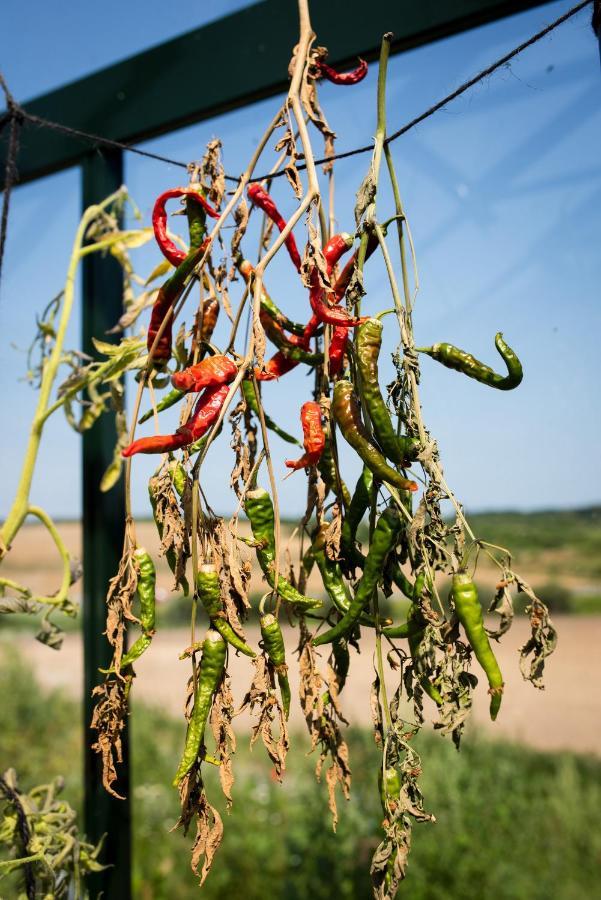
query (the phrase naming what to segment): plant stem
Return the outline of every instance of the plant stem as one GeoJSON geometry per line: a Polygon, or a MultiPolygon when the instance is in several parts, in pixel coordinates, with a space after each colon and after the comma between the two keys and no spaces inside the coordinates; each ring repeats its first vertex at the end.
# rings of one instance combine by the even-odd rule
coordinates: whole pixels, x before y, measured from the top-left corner
{"type": "Polygon", "coordinates": [[[60,319],[52,351],[44,367],[36,409],[31,427],[15,498],[0,532],[0,558],[6,552],[23,523],[28,512],[30,491],[51,392],[62,360],[63,345],[72,310],[75,291],[75,278],[82,253],[82,247],[89,224],[106,208],[124,196],[123,188],[118,190],[99,204],[91,206],[84,212],[76,233],[66,278],[60,319]]]}

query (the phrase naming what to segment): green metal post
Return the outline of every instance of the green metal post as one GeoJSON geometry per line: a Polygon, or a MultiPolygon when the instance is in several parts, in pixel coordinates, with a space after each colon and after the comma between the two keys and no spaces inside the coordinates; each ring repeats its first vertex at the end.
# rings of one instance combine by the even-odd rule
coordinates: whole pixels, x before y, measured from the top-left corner
{"type": "MultiPolygon", "coordinates": [[[[119,800],[110,796],[102,786],[100,757],[89,748],[96,736],[89,728],[93,705],[91,693],[101,678],[97,669],[110,665],[111,653],[105,635],[105,598],[109,580],[117,571],[122,549],[124,521],[124,490],[122,480],[109,493],[103,494],[98,490],[101,476],[112,458],[116,437],[114,423],[109,415],[100,418],[83,437],[83,564],[84,693],[85,827],[88,838],[95,842],[106,834],[102,860],[111,866],[104,871],[90,878],[88,886],[91,898],[100,895],[108,900],[131,900],[131,832],[130,789],[127,734],[123,737],[123,756],[117,791],[128,799],[119,800]]],[[[91,338],[95,336],[107,340],[106,332],[120,317],[122,302],[122,272],[112,257],[93,254],[83,260],[82,351],[93,353],[91,338]]],[[[123,180],[123,159],[120,151],[89,154],[82,162],[82,200],[84,209],[118,189],[123,180]]]]}

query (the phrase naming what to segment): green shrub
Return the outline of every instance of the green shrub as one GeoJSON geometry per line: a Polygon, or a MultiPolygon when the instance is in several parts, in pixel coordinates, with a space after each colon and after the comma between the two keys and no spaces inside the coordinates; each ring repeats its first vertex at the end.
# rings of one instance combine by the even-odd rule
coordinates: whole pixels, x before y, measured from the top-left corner
{"type": "MultiPolygon", "coordinates": [[[[436,815],[437,823],[415,826],[407,881],[399,894],[415,900],[576,900],[597,895],[601,834],[594,826],[601,803],[601,761],[569,753],[547,754],[503,742],[489,742],[472,731],[457,754],[449,740],[427,731],[415,741],[423,763],[422,785],[428,810],[436,815]]],[[[307,756],[307,737],[294,734],[284,785],[274,782],[263,747],[248,751],[248,735],[241,735],[235,760],[234,808],[228,817],[221,802],[217,771],[208,766],[207,785],[210,799],[223,811],[225,838],[201,895],[202,900],[230,897],[322,900],[370,898],[369,861],[380,836],[380,812],[376,781],[378,753],[370,733],[350,729],[348,734],[353,774],[351,801],[339,800],[340,820],[337,835],[332,834],[325,784],[316,784],[313,773],[315,756],[307,756]]],[[[178,797],[170,785],[183,742],[184,725],[135,702],[132,714],[134,855],[133,894],[138,900],[198,900],[198,888],[187,861],[193,836],[170,831],[177,817],[178,797]]],[[[16,765],[24,785],[43,781],[61,772],[67,776],[66,798],[75,806],[81,803],[81,706],[56,692],[41,691],[26,666],[5,651],[0,660],[0,756],[3,766],[16,765]]]]}

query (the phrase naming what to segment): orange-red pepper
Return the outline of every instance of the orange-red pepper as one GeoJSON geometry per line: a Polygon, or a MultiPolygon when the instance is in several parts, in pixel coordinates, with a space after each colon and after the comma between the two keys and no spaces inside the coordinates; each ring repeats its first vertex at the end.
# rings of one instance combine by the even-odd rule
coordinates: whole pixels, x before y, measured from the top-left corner
{"type": "Polygon", "coordinates": [[[320,404],[314,401],[306,401],[301,408],[301,423],[304,437],[303,442],[305,453],[297,460],[286,460],[284,465],[295,471],[316,464],[320,458],[325,446],[325,436],[322,425],[320,404]]]}
{"type": "Polygon", "coordinates": [[[224,355],[216,355],[207,358],[198,363],[172,375],[171,380],[174,387],[181,391],[186,392],[192,391],[197,392],[206,387],[211,386],[230,383],[235,377],[237,373],[237,367],[233,361],[224,355]]]}
{"type": "Polygon", "coordinates": [[[368,65],[366,61],[359,57],[359,65],[353,70],[343,73],[338,72],[333,68],[325,63],[322,59],[317,59],[316,64],[321,74],[329,81],[335,84],[342,85],[352,85],[360,82],[366,77],[368,70],[368,65]]]}
{"type": "MultiPolygon", "coordinates": [[[[280,213],[276,205],[271,197],[258,182],[248,185],[247,194],[252,203],[264,211],[267,216],[271,219],[281,232],[286,228],[287,223],[280,213]]],[[[298,271],[300,271],[301,263],[300,254],[292,231],[284,241],[293,264],[298,271]]]]}
{"type": "Polygon", "coordinates": [[[229,385],[223,384],[215,386],[207,387],[199,397],[192,416],[188,422],[178,428],[174,434],[166,435],[157,435],[138,439],[122,450],[122,456],[127,458],[139,453],[162,453],[178,449],[194,442],[205,434],[217,418],[229,391],[229,385]]]}
{"type": "MultiPolygon", "coordinates": [[[[313,312],[320,322],[345,328],[356,327],[362,323],[364,319],[351,317],[347,310],[342,307],[336,305],[336,300],[334,292],[330,290],[329,295],[334,301],[334,305],[330,305],[325,298],[326,291],[321,284],[316,266],[311,272],[310,301],[313,312]]],[[[335,265],[346,250],[350,249],[352,242],[352,236],[342,233],[331,238],[324,247],[323,252],[328,268],[328,273],[331,273],[335,265]]]]}
{"type": "Polygon", "coordinates": [[[171,189],[161,194],[155,202],[152,215],[152,221],[155,237],[161,251],[171,264],[177,267],[183,262],[187,255],[185,251],[179,249],[167,235],[167,223],[166,202],[170,199],[184,196],[189,197],[201,205],[211,217],[218,218],[220,214],[213,208],[196,189],[183,187],[171,189]]]}

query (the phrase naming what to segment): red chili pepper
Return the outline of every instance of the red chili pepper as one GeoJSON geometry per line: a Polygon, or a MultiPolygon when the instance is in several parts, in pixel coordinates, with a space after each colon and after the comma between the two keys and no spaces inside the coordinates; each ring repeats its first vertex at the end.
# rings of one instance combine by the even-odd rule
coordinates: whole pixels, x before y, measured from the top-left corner
{"type": "MultiPolygon", "coordinates": [[[[256,182],[249,185],[247,192],[250,201],[264,211],[266,215],[270,218],[282,233],[287,224],[270,195],[265,191],[259,183],[256,182]]],[[[292,231],[284,241],[293,264],[298,271],[300,271],[301,265],[301,260],[297,245],[292,231]]]]}
{"type": "Polygon", "coordinates": [[[286,374],[300,364],[296,361],[292,360],[279,350],[272,358],[265,363],[264,371],[255,366],[254,373],[257,381],[269,381],[277,379],[286,374]]]}
{"type": "Polygon", "coordinates": [[[327,304],[324,298],[324,289],[321,285],[316,267],[311,274],[310,301],[313,312],[321,322],[347,328],[356,327],[367,320],[364,318],[352,318],[345,308],[338,306],[331,306],[327,304]]]}
{"type": "Polygon", "coordinates": [[[323,248],[323,254],[328,266],[328,272],[331,272],[338,261],[351,247],[353,243],[353,237],[347,233],[343,232],[330,238],[323,248]]]}
{"type": "Polygon", "coordinates": [[[325,436],[322,425],[320,404],[314,401],[307,401],[301,408],[301,422],[304,436],[303,443],[306,452],[296,461],[286,460],[285,465],[295,471],[316,464],[320,458],[325,446],[325,436]]]}
{"type": "Polygon", "coordinates": [[[347,327],[335,326],[332,333],[329,350],[329,376],[335,376],[340,374],[343,366],[346,349],[348,342],[348,337],[349,331],[347,327]]]}
{"type": "Polygon", "coordinates": [[[185,434],[177,432],[169,435],[158,435],[137,439],[121,451],[121,455],[126,458],[130,457],[138,453],[150,454],[153,453],[164,453],[178,449],[190,442],[185,434]]]}
{"type": "MultiPolygon", "coordinates": [[[[356,251],[344,267],[337,280],[334,286],[333,293],[336,303],[340,303],[347,289],[356,266],[358,251],[356,251]]],[[[368,259],[379,245],[378,238],[370,234],[368,241],[366,255],[365,259],[368,259]]]]}
{"type": "MultiPolygon", "coordinates": [[[[320,283],[317,268],[314,268],[311,273],[310,302],[315,316],[321,322],[345,328],[356,327],[366,320],[359,318],[352,318],[346,309],[328,304],[324,298],[325,290],[320,283]]],[[[322,251],[328,267],[328,273],[330,273],[340,258],[352,245],[352,237],[344,232],[333,237],[327,242],[322,251]]],[[[331,291],[330,296],[335,297],[331,291]]]]}
{"type": "Polygon", "coordinates": [[[341,74],[320,59],[316,59],[316,64],[323,76],[332,83],[340,85],[351,85],[361,82],[367,74],[368,70],[368,63],[359,57],[359,65],[353,70],[341,74]]]}
{"type": "Polygon", "coordinates": [[[127,458],[139,453],[162,453],[181,448],[190,444],[197,440],[205,434],[217,418],[229,391],[229,384],[207,387],[199,397],[192,416],[186,424],[179,427],[173,435],[157,435],[138,439],[122,450],[122,456],[127,458]]]}
{"type": "Polygon", "coordinates": [[[172,265],[177,266],[186,258],[186,252],[178,248],[167,235],[167,223],[166,202],[170,199],[185,196],[190,197],[200,204],[211,217],[218,218],[220,214],[206,201],[198,191],[192,188],[174,188],[161,194],[155,202],[152,215],[152,221],[155,237],[162,253],[172,265]]]}
{"type": "Polygon", "coordinates": [[[234,379],[238,371],[234,362],[226,356],[218,355],[208,357],[197,364],[189,367],[171,376],[171,381],[174,387],[181,391],[186,392],[192,391],[197,392],[208,386],[227,384],[234,379]]]}

